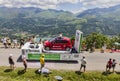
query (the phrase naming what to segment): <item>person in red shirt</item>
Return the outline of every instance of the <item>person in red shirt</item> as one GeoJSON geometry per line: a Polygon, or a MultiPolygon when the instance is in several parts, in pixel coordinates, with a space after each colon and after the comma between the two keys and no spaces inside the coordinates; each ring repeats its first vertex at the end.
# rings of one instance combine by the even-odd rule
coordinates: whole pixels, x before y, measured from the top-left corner
{"type": "Polygon", "coordinates": [[[107,63],[106,68],[106,73],[108,70],[109,72],[112,67],[112,60],[111,57],[107,63]]]}

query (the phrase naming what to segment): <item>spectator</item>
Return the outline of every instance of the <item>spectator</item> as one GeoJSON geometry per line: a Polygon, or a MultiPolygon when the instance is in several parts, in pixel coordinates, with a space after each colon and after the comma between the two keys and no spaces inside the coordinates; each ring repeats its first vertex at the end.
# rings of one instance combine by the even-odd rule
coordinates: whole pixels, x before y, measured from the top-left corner
{"type": "Polygon", "coordinates": [[[114,45],[111,49],[111,53],[115,52],[116,51],[116,47],[114,45]]]}
{"type": "Polygon", "coordinates": [[[11,41],[11,39],[9,37],[7,40],[8,47],[11,48],[12,48],[11,41]]]}
{"type": "Polygon", "coordinates": [[[2,42],[3,42],[4,47],[7,48],[7,38],[5,38],[7,37],[3,38],[2,42]]]}
{"type": "Polygon", "coordinates": [[[108,45],[104,44],[101,49],[101,53],[104,53],[107,47],[107,46],[108,45]]]}
{"type": "Polygon", "coordinates": [[[13,54],[10,54],[8,59],[9,61],[11,71],[12,70],[14,70],[14,64],[13,57],[12,59],[13,54]]]}
{"type": "Polygon", "coordinates": [[[34,43],[36,42],[36,37],[34,36],[32,37],[31,38],[31,42],[34,43]]]}
{"type": "Polygon", "coordinates": [[[44,50],[44,46],[42,40],[40,38],[39,43],[40,48],[40,52],[41,54],[44,50]]]}
{"type": "Polygon", "coordinates": [[[109,72],[112,66],[112,60],[111,57],[107,63],[106,68],[106,73],[108,70],[109,72]]]}
{"type": "Polygon", "coordinates": [[[116,64],[117,64],[115,59],[114,58],[112,64],[113,72],[115,72],[115,70],[116,64]]]}
{"type": "Polygon", "coordinates": [[[57,37],[62,37],[62,33],[60,32],[59,31],[59,36],[57,37]]]}
{"type": "Polygon", "coordinates": [[[14,44],[13,48],[17,48],[18,47],[18,43],[17,39],[13,39],[13,46],[14,44]]]}
{"type": "Polygon", "coordinates": [[[82,51],[86,51],[86,44],[84,42],[82,45],[82,51]]]}
{"type": "Polygon", "coordinates": [[[20,49],[24,44],[24,39],[20,39],[20,49]]]}
{"type": "Polygon", "coordinates": [[[83,68],[85,73],[86,69],[86,62],[87,64],[85,57],[83,55],[83,58],[81,60],[80,72],[81,72],[82,67],[83,68]]]}
{"type": "Polygon", "coordinates": [[[22,59],[24,67],[24,71],[26,72],[27,68],[27,63],[25,55],[24,55],[22,59]]]}
{"type": "Polygon", "coordinates": [[[40,58],[40,62],[41,66],[40,69],[41,71],[44,66],[45,65],[44,54],[42,54],[40,58]]]}

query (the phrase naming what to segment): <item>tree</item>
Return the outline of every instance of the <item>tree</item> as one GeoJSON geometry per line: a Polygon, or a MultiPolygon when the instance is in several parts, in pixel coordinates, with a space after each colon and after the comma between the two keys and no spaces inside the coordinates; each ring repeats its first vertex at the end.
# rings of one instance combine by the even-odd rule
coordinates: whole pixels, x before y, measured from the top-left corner
{"type": "Polygon", "coordinates": [[[85,39],[85,43],[86,43],[88,49],[93,47],[97,48],[101,48],[104,44],[108,44],[109,43],[109,39],[107,38],[108,37],[102,34],[97,33],[93,33],[88,35],[87,35],[85,39]]]}
{"type": "Polygon", "coordinates": [[[120,43],[120,34],[117,36],[112,37],[108,40],[110,40],[109,43],[108,47],[111,48],[114,46],[116,46],[117,49],[120,49],[120,45],[115,45],[115,42],[120,43]]]}

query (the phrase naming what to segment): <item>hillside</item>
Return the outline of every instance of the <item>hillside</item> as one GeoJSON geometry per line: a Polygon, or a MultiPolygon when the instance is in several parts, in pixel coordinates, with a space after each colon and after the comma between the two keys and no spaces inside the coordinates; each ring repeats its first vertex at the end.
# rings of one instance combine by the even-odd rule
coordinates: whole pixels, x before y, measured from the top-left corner
{"type": "Polygon", "coordinates": [[[64,27],[68,27],[67,23],[65,22],[70,21],[76,17],[72,14],[73,13],[68,12],[53,10],[43,10],[36,8],[7,8],[3,7],[1,8],[0,9],[0,28],[1,28],[0,32],[4,35],[10,35],[12,34],[16,36],[17,34],[17,36],[24,33],[25,34],[38,34],[44,36],[58,34],[60,32],[62,32],[68,34],[69,32],[68,33],[65,29],[64,31],[64,27]]]}
{"type": "Polygon", "coordinates": [[[113,7],[107,8],[100,8],[90,9],[83,12],[76,16],[79,18],[83,18],[87,19],[87,23],[84,23],[83,26],[86,27],[81,30],[86,31],[86,28],[92,32],[86,32],[89,33],[94,32],[94,31],[105,34],[110,35],[116,35],[120,33],[119,31],[120,29],[120,22],[119,24],[120,20],[120,5],[118,5],[113,7]]]}
{"type": "Polygon", "coordinates": [[[91,34],[89,33],[95,32],[102,33],[108,35],[116,35],[120,33],[119,31],[120,29],[120,8],[119,10],[120,5],[118,5],[113,7],[107,8],[100,8],[90,9],[78,14],[78,15],[70,13],[70,12],[54,10],[44,10],[37,8],[31,8],[33,7],[27,8],[12,8],[0,7],[0,35],[5,36],[15,36],[19,37],[20,36],[38,34],[41,36],[46,36],[55,35],[61,32],[66,36],[71,36],[75,35],[75,30],[78,29],[82,31],[83,31],[84,35],[91,34]]]}

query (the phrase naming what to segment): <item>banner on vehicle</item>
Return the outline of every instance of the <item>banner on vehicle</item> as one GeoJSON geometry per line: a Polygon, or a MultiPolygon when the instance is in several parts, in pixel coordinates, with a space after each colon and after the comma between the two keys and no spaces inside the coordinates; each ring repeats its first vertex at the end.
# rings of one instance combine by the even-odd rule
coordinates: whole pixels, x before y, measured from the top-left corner
{"type": "MultiPolygon", "coordinates": [[[[45,54],[45,60],[78,60],[79,58],[79,54],[45,54]]],[[[41,56],[41,54],[35,54],[29,53],[27,57],[28,60],[39,60],[41,56]]]]}
{"type": "MultiPolygon", "coordinates": [[[[60,60],[60,54],[45,54],[45,60],[60,60]]],[[[41,56],[41,54],[35,54],[29,53],[27,57],[28,57],[28,60],[39,60],[41,56]]]]}
{"type": "Polygon", "coordinates": [[[75,42],[74,47],[78,53],[79,52],[81,51],[82,38],[83,34],[80,30],[76,30],[75,42]]]}

